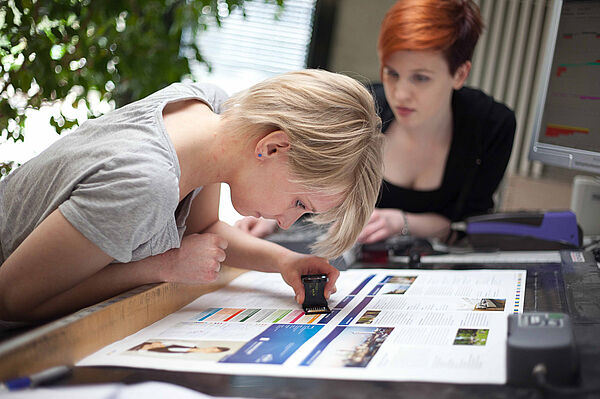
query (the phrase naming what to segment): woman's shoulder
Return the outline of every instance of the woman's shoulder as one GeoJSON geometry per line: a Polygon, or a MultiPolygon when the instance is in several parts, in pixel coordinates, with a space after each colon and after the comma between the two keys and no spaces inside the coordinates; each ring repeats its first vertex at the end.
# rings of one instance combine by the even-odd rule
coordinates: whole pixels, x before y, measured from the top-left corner
{"type": "Polygon", "coordinates": [[[200,99],[209,105],[215,113],[220,113],[223,104],[230,96],[220,87],[212,83],[196,82],[180,82],[178,83],[173,83],[169,88],[183,97],[195,97],[200,99]]]}
{"type": "Polygon", "coordinates": [[[147,98],[157,98],[160,102],[177,100],[178,99],[195,98],[199,99],[211,107],[214,112],[221,113],[223,104],[229,96],[223,89],[216,85],[210,83],[186,81],[173,83],[150,96],[147,98]]]}
{"type": "Polygon", "coordinates": [[[455,128],[464,139],[476,143],[481,150],[495,145],[494,143],[503,142],[508,146],[513,141],[516,128],[516,120],[514,112],[506,105],[496,100],[491,96],[480,90],[468,87],[464,87],[454,92],[452,103],[453,113],[455,120],[455,128]]]}
{"type": "Polygon", "coordinates": [[[473,117],[492,119],[496,121],[515,118],[514,113],[507,105],[498,101],[491,96],[479,89],[468,87],[464,87],[455,91],[453,97],[453,107],[455,112],[459,113],[468,114],[473,117]]]}
{"type": "Polygon", "coordinates": [[[375,101],[376,110],[382,121],[382,131],[385,132],[391,123],[394,119],[394,116],[385,96],[384,88],[382,83],[371,83],[367,85],[367,89],[371,92],[375,101]]]}
{"type": "Polygon", "coordinates": [[[381,109],[388,106],[383,85],[382,83],[371,83],[366,86],[371,93],[376,103],[377,108],[381,109]]]}

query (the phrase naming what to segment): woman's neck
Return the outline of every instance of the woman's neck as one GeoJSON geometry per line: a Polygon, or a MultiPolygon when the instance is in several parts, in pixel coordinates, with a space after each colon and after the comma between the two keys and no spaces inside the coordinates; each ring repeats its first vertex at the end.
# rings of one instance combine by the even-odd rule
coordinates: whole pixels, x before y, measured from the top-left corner
{"type": "Polygon", "coordinates": [[[205,104],[195,101],[193,103],[185,104],[163,111],[163,116],[167,131],[171,139],[177,155],[181,172],[179,187],[181,200],[190,192],[199,187],[215,183],[228,182],[232,177],[241,162],[244,144],[242,140],[234,137],[224,129],[222,118],[210,110],[205,104]]]}
{"type": "Polygon", "coordinates": [[[397,127],[412,140],[416,142],[421,142],[426,145],[432,142],[436,143],[443,142],[450,139],[452,137],[453,125],[453,117],[450,105],[441,112],[437,114],[435,118],[431,118],[416,126],[404,126],[400,125],[397,127]]]}

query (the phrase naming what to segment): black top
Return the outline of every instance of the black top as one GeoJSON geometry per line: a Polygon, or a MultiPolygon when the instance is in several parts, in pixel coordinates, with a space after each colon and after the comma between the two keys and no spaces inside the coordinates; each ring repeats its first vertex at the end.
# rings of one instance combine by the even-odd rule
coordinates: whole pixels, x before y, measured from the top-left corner
{"type": "MultiPolygon", "coordinates": [[[[461,220],[468,216],[489,212],[495,206],[492,197],[503,176],[511,153],[516,125],[514,113],[510,109],[479,90],[464,87],[454,91],[452,98],[453,131],[450,149],[447,159],[441,186],[434,190],[425,191],[409,189],[395,185],[384,180],[377,205],[378,208],[396,208],[412,213],[420,213],[431,212],[443,215],[453,221],[461,220]]],[[[382,85],[378,84],[373,87],[384,134],[394,119],[392,111],[387,102],[382,85]]]]}

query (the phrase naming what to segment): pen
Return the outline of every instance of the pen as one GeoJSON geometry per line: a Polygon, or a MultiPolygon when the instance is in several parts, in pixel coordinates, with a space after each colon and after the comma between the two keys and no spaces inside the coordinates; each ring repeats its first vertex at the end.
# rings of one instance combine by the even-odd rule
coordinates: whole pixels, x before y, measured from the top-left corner
{"type": "Polygon", "coordinates": [[[8,380],[0,384],[0,393],[2,392],[13,391],[27,388],[31,388],[44,383],[57,379],[66,375],[70,372],[70,368],[66,366],[56,366],[28,376],[8,380]]]}

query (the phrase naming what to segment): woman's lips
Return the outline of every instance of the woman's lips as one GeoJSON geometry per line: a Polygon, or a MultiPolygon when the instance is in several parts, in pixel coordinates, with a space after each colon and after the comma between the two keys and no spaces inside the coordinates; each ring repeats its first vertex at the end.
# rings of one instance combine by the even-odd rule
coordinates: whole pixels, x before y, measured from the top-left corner
{"type": "Polygon", "coordinates": [[[399,116],[405,117],[408,116],[414,112],[415,110],[411,108],[405,107],[396,107],[396,110],[399,116]]]}

